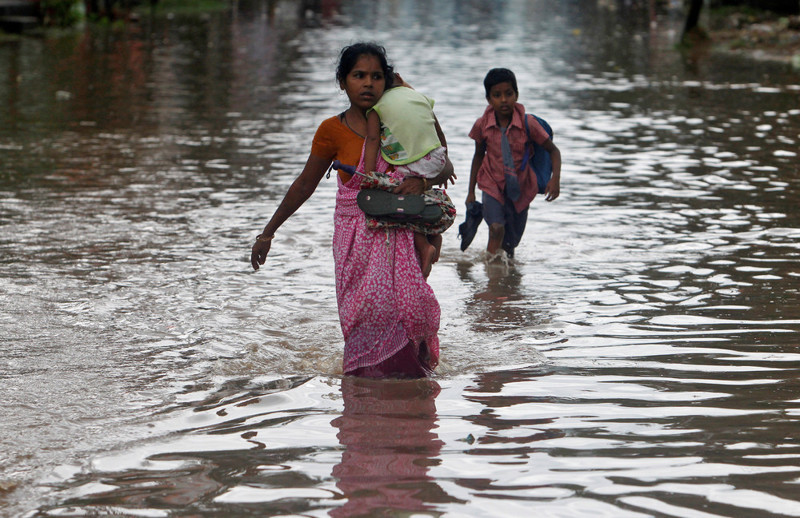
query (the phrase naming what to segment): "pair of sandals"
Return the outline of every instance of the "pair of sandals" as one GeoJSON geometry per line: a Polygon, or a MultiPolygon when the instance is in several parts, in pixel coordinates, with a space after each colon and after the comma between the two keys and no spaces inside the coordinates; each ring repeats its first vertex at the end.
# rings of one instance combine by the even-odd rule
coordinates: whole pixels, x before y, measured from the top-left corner
{"type": "MultiPolygon", "coordinates": [[[[378,189],[362,189],[357,196],[358,206],[369,216],[400,222],[412,222],[424,224],[435,224],[445,215],[439,205],[426,205],[422,195],[400,195],[378,189]]],[[[475,201],[467,205],[466,219],[459,227],[460,248],[464,252],[472,242],[483,219],[483,210],[481,202],[475,201]]]]}
{"type": "Polygon", "coordinates": [[[365,214],[378,218],[383,218],[398,222],[416,222],[424,224],[432,224],[438,222],[443,217],[443,211],[439,206],[426,204],[423,195],[402,195],[379,189],[361,189],[357,196],[357,204],[365,214]]]}
{"type": "Polygon", "coordinates": [[[382,228],[403,226],[427,235],[437,235],[442,233],[454,223],[457,210],[444,190],[431,189],[420,195],[397,194],[391,191],[396,185],[383,173],[374,172],[367,174],[357,171],[356,167],[343,164],[335,159],[328,170],[338,169],[353,175],[358,175],[362,177],[361,187],[357,196],[357,204],[367,217],[367,227],[372,228],[382,228]]]}
{"type": "MultiPolygon", "coordinates": [[[[400,195],[378,189],[361,189],[357,196],[357,202],[359,206],[367,215],[378,218],[382,218],[396,222],[411,222],[425,224],[435,224],[445,215],[439,205],[427,205],[422,195],[400,195]]],[[[472,242],[483,219],[483,210],[481,202],[475,201],[467,205],[466,219],[459,227],[460,248],[464,252],[472,242]]]]}
{"type": "MultiPolygon", "coordinates": [[[[357,195],[357,204],[362,211],[369,216],[388,220],[394,223],[405,223],[436,224],[445,214],[440,206],[426,203],[423,195],[401,195],[383,189],[369,188],[362,188],[357,195]]],[[[339,160],[334,160],[329,170],[335,169],[344,171],[352,175],[359,175],[366,178],[367,176],[357,171],[355,166],[343,164],[339,160]]]]}

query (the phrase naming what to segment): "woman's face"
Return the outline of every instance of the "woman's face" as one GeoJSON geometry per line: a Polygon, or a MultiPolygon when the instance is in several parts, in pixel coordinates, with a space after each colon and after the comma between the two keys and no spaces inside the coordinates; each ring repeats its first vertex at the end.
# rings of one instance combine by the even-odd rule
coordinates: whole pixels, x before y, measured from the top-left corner
{"type": "Polygon", "coordinates": [[[352,105],[364,111],[374,106],[383,94],[386,82],[380,61],[377,56],[365,54],[359,57],[355,65],[345,78],[344,82],[340,86],[346,93],[352,105]]]}

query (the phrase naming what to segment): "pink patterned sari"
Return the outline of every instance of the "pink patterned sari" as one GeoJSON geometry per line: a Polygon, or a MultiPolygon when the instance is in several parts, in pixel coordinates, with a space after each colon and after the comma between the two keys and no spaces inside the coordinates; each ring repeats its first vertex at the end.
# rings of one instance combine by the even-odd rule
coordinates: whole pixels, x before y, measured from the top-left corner
{"type": "MultiPolygon", "coordinates": [[[[440,308],[432,290],[423,277],[414,246],[412,231],[407,229],[368,229],[363,211],[357,206],[356,197],[359,191],[360,177],[356,174],[345,184],[338,178],[333,245],[339,318],[345,341],[343,365],[344,373],[368,377],[422,377],[427,375],[438,365],[439,345],[437,333],[439,326],[440,308]]],[[[379,157],[377,169],[385,172],[389,165],[379,157]]]]}

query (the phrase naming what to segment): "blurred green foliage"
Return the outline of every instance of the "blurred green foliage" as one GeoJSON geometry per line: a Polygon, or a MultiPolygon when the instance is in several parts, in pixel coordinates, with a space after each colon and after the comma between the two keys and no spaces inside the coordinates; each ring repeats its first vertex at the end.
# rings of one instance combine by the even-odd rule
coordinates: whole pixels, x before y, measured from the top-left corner
{"type": "Polygon", "coordinates": [[[62,27],[68,27],[74,25],[83,18],[82,4],[82,0],[41,0],[40,7],[43,14],[46,25],[62,27]]]}

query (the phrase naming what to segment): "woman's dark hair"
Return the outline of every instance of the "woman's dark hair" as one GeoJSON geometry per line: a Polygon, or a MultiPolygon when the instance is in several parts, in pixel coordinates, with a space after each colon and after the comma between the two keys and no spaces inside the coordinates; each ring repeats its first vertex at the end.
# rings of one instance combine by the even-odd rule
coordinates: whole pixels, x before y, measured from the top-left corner
{"type": "Polygon", "coordinates": [[[488,99],[491,88],[496,85],[505,82],[510,83],[515,93],[519,95],[515,74],[511,70],[504,68],[494,68],[488,72],[484,80],[484,85],[487,99],[488,99]]]}
{"type": "Polygon", "coordinates": [[[371,55],[377,57],[379,61],[385,77],[385,88],[390,89],[394,78],[394,69],[388,62],[385,49],[384,47],[372,42],[360,42],[343,48],[340,53],[339,62],[336,72],[336,79],[340,84],[344,84],[346,77],[350,73],[360,57],[364,55],[371,55]]]}

